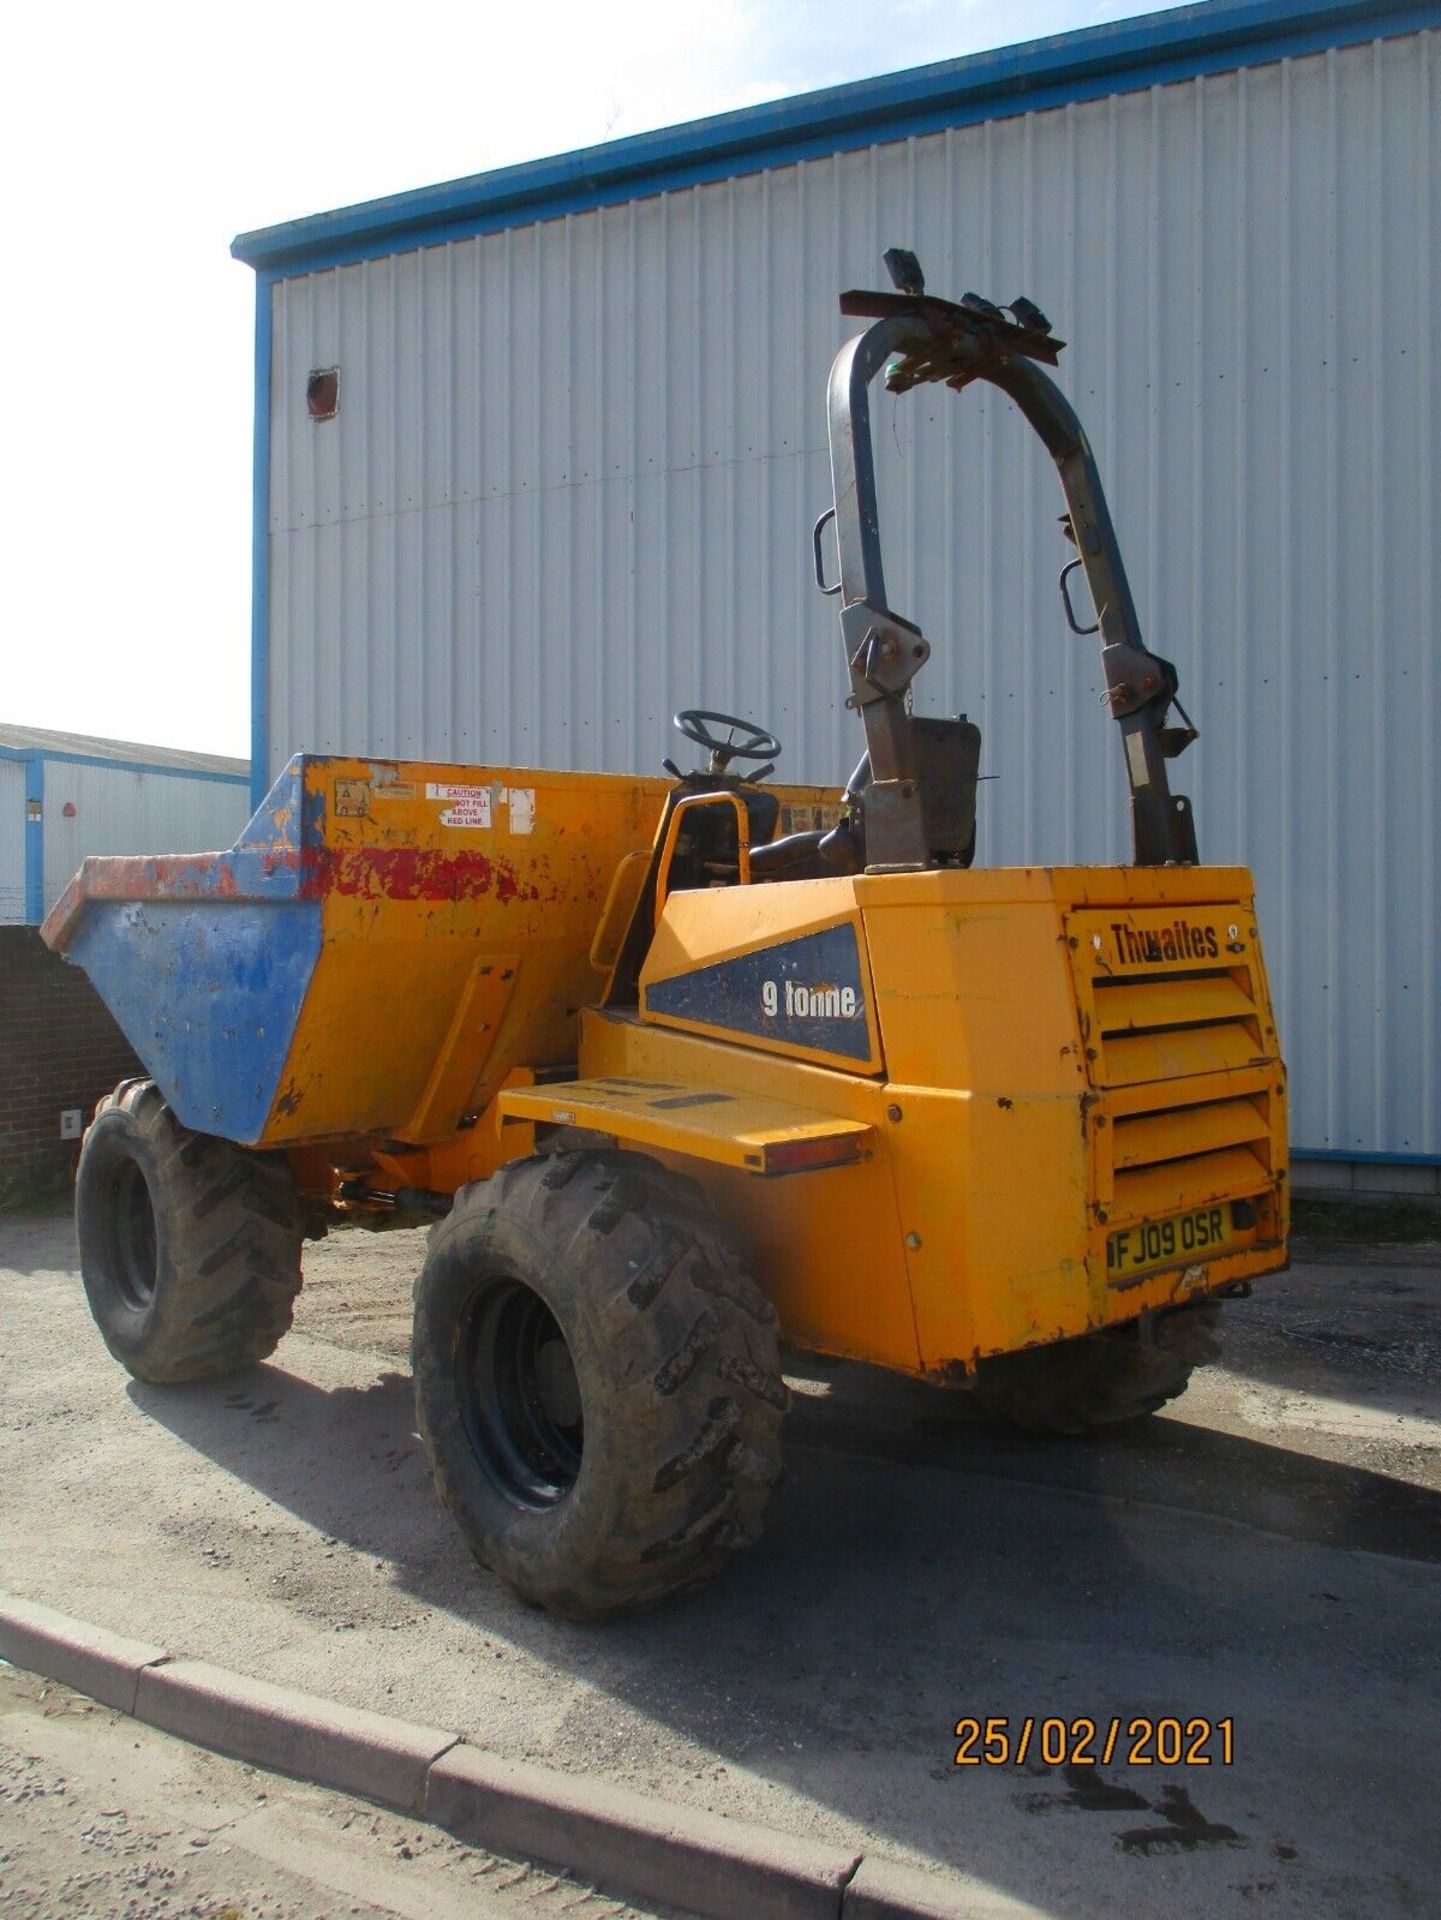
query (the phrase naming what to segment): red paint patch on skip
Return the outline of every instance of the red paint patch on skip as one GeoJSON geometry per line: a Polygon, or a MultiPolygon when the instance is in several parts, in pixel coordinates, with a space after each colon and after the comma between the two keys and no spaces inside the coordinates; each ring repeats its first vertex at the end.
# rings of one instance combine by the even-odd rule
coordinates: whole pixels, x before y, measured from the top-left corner
{"type": "Polygon", "coordinates": [[[504,904],[513,900],[534,901],[540,897],[537,887],[521,885],[513,870],[473,850],[444,851],[415,847],[375,848],[307,848],[303,858],[302,896],[311,897],[328,892],[349,896],[406,900],[449,901],[489,896],[504,904]]]}

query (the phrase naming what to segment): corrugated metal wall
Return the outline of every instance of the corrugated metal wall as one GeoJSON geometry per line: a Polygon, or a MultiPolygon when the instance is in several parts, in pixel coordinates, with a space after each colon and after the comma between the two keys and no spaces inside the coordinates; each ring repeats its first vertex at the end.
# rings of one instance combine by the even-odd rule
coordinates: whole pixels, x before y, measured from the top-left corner
{"type": "Polygon", "coordinates": [[[48,760],[45,767],[44,826],[44,904],[47,912],[87,855],[206,851],[231,847],[250,816],[248,786],[239,782],[48,760]],[[63,814],[67,801],[76,807],[73,818],[63,814]]]}
{"type": "Polygon", "coordinates": [[[19,760],[0,759],[0,925],[24,924],[25,919],[25,765],[19,760]]]}
{"type": "MultiPolygon", "coordinates": [[[[859,728],[839,707],[843,684],[834,614],[810,584],[809,524],[829,499],[823,399],[842,286],[877,283],[885,245],[914,245],[937,292],[1035,296],[1071,342],[1061,373],[1097,448],[1150,644],[1175,659],[1203,741],[1179,770],[1197,805],[1203,857],[1254,866],[1295,1088],[1294,1139],[1309,1149],[1438,1154],[1438,544],[1436,534],[1439,36],[1427,33],[956,130],[282,282],[274,288],[269,711],[272,771],[297,747],[608,768],[655,767],[677,705],[731,707],[775,728],[794,777],[841,778],[858,752],[859,728]],[[309,421],[307,372],[341,367],[339,418],[309,421]]],[[[892,605],[923,625],[937,652],[916,690],[921,710],[970,712],[986,733],[981,860],[1119,859],[1128,845],[1118,742],[1100,707],[1095,645],[1068,636],[1054,594],[1061,501],[1045,456],[1000,396],[937,393],[877,402],[892,605]]]]}

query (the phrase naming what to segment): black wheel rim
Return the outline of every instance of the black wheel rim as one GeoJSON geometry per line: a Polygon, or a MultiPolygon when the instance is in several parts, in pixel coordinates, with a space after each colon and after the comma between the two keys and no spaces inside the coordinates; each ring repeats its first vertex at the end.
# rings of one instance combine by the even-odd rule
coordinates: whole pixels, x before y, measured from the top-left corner
{"type": "Polygon", "coordinates": [[[116,1285],[127,1305],[140,1312],[147,1308],[154,1296],[157,1270],[157,1244],[154,1208],[144,1173],[134,1160],[125,1160],[116,1170],[112,1184],[110,1212],[112,1227],[111,1263],[116,1285]]]}
{"type": "Polygon", "coordinates": [[[565,1498],[579,1474],[583,1441],[583,1413],[578,1376],[562,1330],[541,1296],[518,1281],[498,1278],[477,1289],[463,1319],[457,1350],[457,1389],[462,1418],[472,1451],[494,1487],[516,1506],[532,1510],[554,1506],[565,1498]]]}

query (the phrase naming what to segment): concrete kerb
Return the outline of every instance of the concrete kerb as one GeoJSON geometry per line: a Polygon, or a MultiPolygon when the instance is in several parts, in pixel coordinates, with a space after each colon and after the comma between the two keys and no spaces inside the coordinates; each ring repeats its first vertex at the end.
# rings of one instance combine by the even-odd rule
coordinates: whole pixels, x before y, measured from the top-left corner
{"type": "Polygon", "coordinates": [[[600,1780],[502,1759],[465,1743],[459,1734],[341,1705],[185,1658],[0,1591],[0,1659],[69,1686],[165,1732],[260,1766],[422,1817],[470,1841],[510,1855],[560,1866],[620,1897],[659,1901],[717,1920],[974,1920],[974,1901],[943,1880],[835,1846],[645,1796],[600,1780]]]}
{"type": "Polygon", "coordinates": [[[841,1920],[1041,1920],[1037,1909],[1014,1901],[1001,1893],[978,1895],[974,1889],[963,1889],[930,1874],[887,1860],[864,1857],[845,1891],[841,1920]]]}
{"type": "Polygon", "coordinates": [[[407,1812],[422,1813],[430,1764],[457,1744],[460,1735],[325,1701],[287,1687],[237,1675],[204,1662],[175,1660],[141,1670],[134,1716],[163,1731],[268,1768],[407,1812]]]}
{"type": "Polygon", "coordinates": [[[129,1715],[134,1716],[140,1672],[169,1658],[164,1650],[70,1618],[44,1606],[0,1592],[0,1656],[12,1664],[44,1675],[129,1715]]]}
{"type": "Polygon", "coordinates": [[[860,1862],[856,1852],[661,1801],[590,1778],[564,1775],[525,1763],[505,1761],[462,1744],[431,1767],[425,1813],[434,1823],[497,1852],[563,1863],[604,1888],[624,1884],[631,1897],[674,1903],[706,1916],[748,1916],[755,1920],[838,1920],[844,1891],[860,1862]]]}

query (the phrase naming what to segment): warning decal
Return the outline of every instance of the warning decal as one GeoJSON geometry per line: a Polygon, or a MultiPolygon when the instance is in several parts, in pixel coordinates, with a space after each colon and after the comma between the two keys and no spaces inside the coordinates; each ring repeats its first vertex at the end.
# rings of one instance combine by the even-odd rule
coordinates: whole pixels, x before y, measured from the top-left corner
{"type": "Polygon", "coordinates": [[[426,794],[427,799],[448,802],[439,817],[441,824],[451,827],[490,829],[492,822],[492,794],[489,786],[427,783],[426,794]]]}

